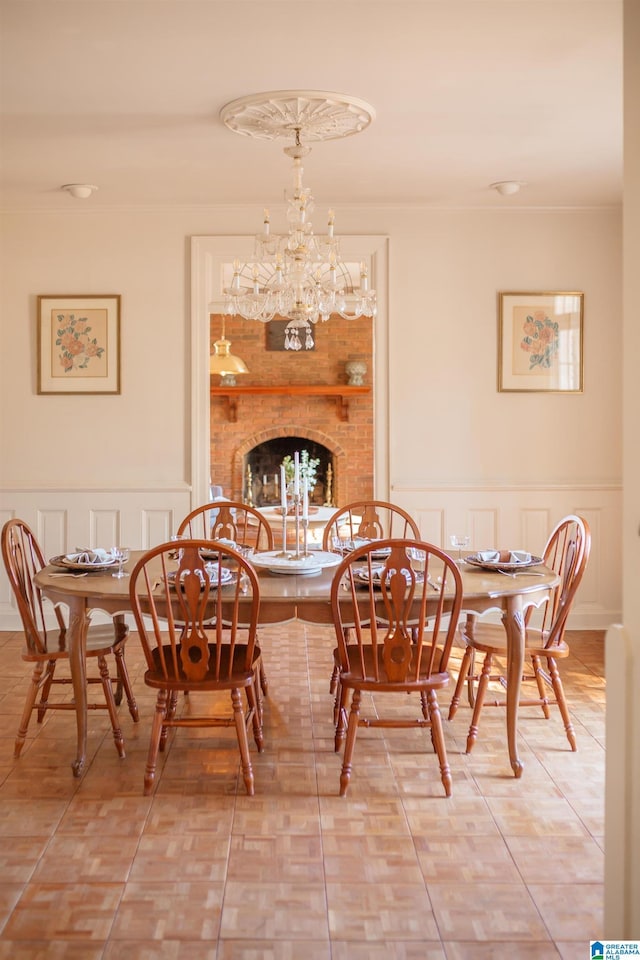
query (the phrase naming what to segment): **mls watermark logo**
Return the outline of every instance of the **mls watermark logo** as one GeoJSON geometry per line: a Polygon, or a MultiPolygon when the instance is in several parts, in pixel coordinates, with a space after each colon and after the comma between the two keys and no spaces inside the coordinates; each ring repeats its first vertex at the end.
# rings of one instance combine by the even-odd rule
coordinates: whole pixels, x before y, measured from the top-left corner
{"type": "Polygon", "coordinates": [[[627,957],[640,957],[640,940],[623,940],[619,941],[609,940],[603,941],[590,941],[590,960],[620,960],[627,957]]]}

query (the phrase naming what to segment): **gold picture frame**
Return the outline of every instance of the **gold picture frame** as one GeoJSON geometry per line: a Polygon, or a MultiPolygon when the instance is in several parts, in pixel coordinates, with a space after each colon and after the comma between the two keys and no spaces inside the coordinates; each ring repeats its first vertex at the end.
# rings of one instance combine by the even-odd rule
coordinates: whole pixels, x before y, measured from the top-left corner
{"type": "Polygon", "coordinates": [[[37,392],[42,395],[51,394],[121,394],[120,355],[120,321],[121,295],[39,295],[37,299],[38,366],[37,375],[37,392]]]}
{"type": "Polygon", "coordinates": [[[498,392],[530,392],[583,393],[583,327],[584,293],[575,291],[532,292],[499,292],[498,297],[498,392]]]}

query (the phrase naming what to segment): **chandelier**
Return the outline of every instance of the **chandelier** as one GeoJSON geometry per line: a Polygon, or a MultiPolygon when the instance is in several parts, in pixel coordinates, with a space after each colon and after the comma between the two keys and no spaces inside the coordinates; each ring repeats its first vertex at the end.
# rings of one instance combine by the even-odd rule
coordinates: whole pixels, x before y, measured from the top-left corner
{"type": "Polygon", "coordinates": [[[359,283],[341,257],[339,240],[334,233],[334,211],[328,210],[326,234],[315,234],[310,217],[315,206],[310,189],[304,186],[302,160],[312,150],[307,142],[340,138],[359,132],[367,127],[375,116],[373,107],[361,100],[343,95],[316,91],[279,91],[240,98],[229,103],[220,112],[221,119],[233,132],[266,140],[285,138],[293,142],[283,150],[293,161],[293,189],[286,195],[288,231],[280,235],[271,232],[270,213],[265,208],[262,231],[256,235],[253,259],[242,264],[236,259],[230,285],[224,288],[224,313],[264,322],[280,317],[290,320],[285,329],[284,349],[313,349],[314,343],[311,325],[337,314],[346,319],[375,316],[377,311],[375,290],[370,289],[366,263],[359,264],[359,283]]]}

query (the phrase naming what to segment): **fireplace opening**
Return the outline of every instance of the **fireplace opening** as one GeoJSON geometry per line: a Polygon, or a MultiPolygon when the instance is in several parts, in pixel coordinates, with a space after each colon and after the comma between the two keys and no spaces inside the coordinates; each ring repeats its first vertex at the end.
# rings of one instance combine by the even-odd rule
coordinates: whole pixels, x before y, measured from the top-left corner
{"type": "Polygon", "coordinates": [[[293,436],[284,436],[271,439],[253,447],[243,458],[243,499],[257,507],[280,504],[281,500],[280,481],[280,467],[284,458],[290,456],[292,460],[296,451],[301,455],[303,450],[307,451],[310,459],[319,461],[316,470],[316,482],[313,490],[309,490],[309,503],[316,505],[332,505],[333,473],[334,469],[332,452],[325,446],[303,437],[293,436]]]}

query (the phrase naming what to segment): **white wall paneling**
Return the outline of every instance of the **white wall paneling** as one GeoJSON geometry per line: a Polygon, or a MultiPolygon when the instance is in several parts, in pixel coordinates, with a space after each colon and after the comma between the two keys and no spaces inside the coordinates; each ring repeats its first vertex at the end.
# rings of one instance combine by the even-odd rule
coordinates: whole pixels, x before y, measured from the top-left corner
{"type": "MultiPolygon", "coordinates": [[[[79,547],[110,547],[119,542],[134,549],[146,549],[168,540],[191,507],[190,489],[186,485],[168,489],[106,490],[84,489],[60,491],[30,491],[6,490],[1,493],[0,515],[3,523],[15,516],[25,520],[36,534],[46,558],[72,551],[79,547]]],[[[4,568],[0,572],[0,630],[19,629],[20,623],[4,568]]]]}
{"type": "Polygon", "coordinates": [[[620,486],[556,486],[552,485],[523,487],[451,485],[442,486],[397,484],[392,487],[391,500],[408,510],[419,522],[422,537],[449,551],[451,534],[469,534],[471,551],[482,549],[525,549],[539,556],[552,529],[561,518],[570,513],[577,513],[586,519],[591,529],[592,543],[590,559],[569,622],[570,627],[585,629],[604,629],[621,617],[621,577],[620,522],[622,491],[620,486]]]}

